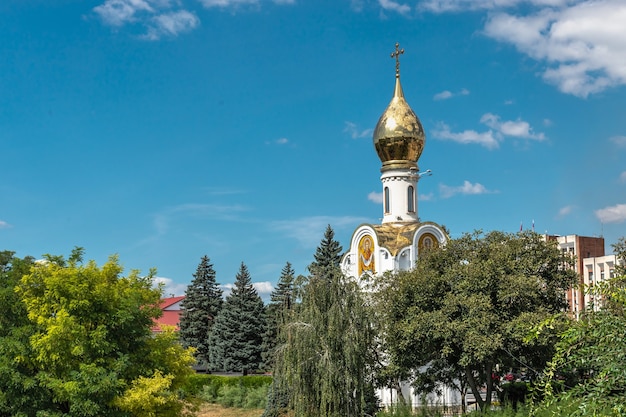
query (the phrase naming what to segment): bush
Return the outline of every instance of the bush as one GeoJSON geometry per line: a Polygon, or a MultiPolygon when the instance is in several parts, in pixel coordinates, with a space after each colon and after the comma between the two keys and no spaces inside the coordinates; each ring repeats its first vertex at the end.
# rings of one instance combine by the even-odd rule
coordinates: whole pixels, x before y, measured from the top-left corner
{"type": "Polygon", "coordinates": [[[266,408],[268,390],[272,380],[270,376],[248,376],[236,377],[209,375],[204,375],[205,379],[201,390],[198,395],[202,399],[208,402],[220,404],[228,407],[249,408],[266,408]]]}

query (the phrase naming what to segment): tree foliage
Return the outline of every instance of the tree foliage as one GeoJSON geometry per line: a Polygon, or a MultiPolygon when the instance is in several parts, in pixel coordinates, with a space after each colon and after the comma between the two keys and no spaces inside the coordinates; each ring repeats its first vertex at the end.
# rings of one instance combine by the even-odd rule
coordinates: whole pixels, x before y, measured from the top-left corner
{"type": "Polygon", "coordinates": [[[34,416],[38,409],[45,409],[51,404],[51,399],[44,388],[37,383],[37,372],[32,363],[32,350],[30,344],[30,338],[35,332],[35,326],[28,319],[26,309],[15,290],[22,276],[28,273],[35,260],[31,257],[19,258],[11,251],[1,251],[0,256],[0,415],[13,416],[34,416]]]}
{"type": "Polygon", "coordinates": [[[487,233],[476,232],[449,241],[445,247],[423,253],[412,271],[389,275],[383,280],[379,294],[379,310],[383,315],[384,347],[388,353],[389,366],[395,368],[397,374],[411,374],[417,389],[423,393],[436,389],[436,383],[450,383],[456,379],[467,384],[483,410],[490,404],[493,382],[492,376],[497,366],[504,369],[524,367],[540,371],[552,354],[552,335],[547,334],[531,343],[524,342],[530,326],[562,310],[565,306],[564,291],[575,281],[575,274],[567,265],[571,260],[563,257],[553,243],[544,241],[541,236],[530,232],[515,235],[498,232],[487,233]],[[479,390],[483,386],[487,387],[486,401],[482,399],[479,390]]]}
{"type": "MultiPolygon", "coordinates": [[[[571,323],[560,335],[554,356],[546,368],[545,377],[541,382],[539,392],[543,400],[534,411],[538,412],[548,409],[574,416],[626,416],[626,327],[626,272],[623,267],[617,267],[618,275],[604,282],[598,283],[592,290],[596,298],[604,300],[606,304],[598,311],[591,309],[582,314],[579,320],[571,323]]],[[[626,240],[622,238],[613,246],[619,260],[626,264],[626,240]]]]}
{"type": "Polygon", "coordinates": [[[364,408],[369,379],[370,351],[372,336],[368,307],[364,296],[358,284],[342,275],[338,267],[336,251],[339,246],[333,238],[333,231],[329,228],[317,252],[315,267],[310,270],[315,271],[304,288],[302,303],[293,320],[282,327],[284,344],[279,346],[275,371],[274,389],[285,393],[285,386],[289,388],[290,405],[297,416],[310,417],[361,416],[364,408]]]}
{"type": "Polygon", "coordinates": [[[330,225],[327,225],[323,238],[314,255],[314,261],[309,265],[309,270],[313,276],[330,276],[334,269],[339,267],[342,253],[342,248],[338,241],[334,239],[334,231],[330,225]]]}
{"type": "Polygon", "coordinates": [[[252,284],[250,275],[246,266],[243,262],[236,276],[233,289],[227,297],[223,307],[217,318],[210,336],[210,350],[211,368],[215,370],[247,373],[258,369],[261,363],[262,337],[265,326],[265,315],[263,302],[252,284]]]}
{"type": "Polygon", "coordinates": [[[223,293],[216,280],[216,274],[208,257],[203,255],[191,282],[187,288],[182,305],[183,309],[180,319],[180,337],[184,346],[196,348],[195,355],[199,363],[205,365],[209,363],[209,335],[223,304],[222,295],[223,293]]]}
{"type": "Polygon", "coordinates": [[[159,398],[164,408],[158,415],[167,416],[180,415],[186,403],[174,394],[191,372],[190,365],[193,360],[192,353],[181,348],[172,332],[154,336],[151,331],[153,320],[161,313],[158,307],[161,291],[152,287],[153,273],[141,278],[136,270],[124,278],[117,258],[113,257],[100,268],[93,261],[82,266],[82,249],[77,248],[67,260],[63,257],[46,257],[46,262],[33,264],[17,285],[16,292],[28,321],[20,330],[26,330],[27,340],[14,334],[10,341],[16,349],[2,350],[2,362],[13,362],[28,385],[25,391],[3,405],[8,415],[19,416],[139,416],[134,410],[139,408],[137,394],[142,380],[163,376],[167,381],[141,398],[159,398]]]}
{"type": "Polygon", "coordinates": [[[295,272],[291,264],[288,261],[282,271],[276,287],[272,292],[270,296],[270,302],[266,307],[266,329],[264,334],[263,353],[263,367],[266,369],[271,369],[273,365],[273,360],[275,347],[280,343],[279,338],[279,327],[290,320],[295,306],[295,295],[294,288],[295,272]]]}
{"type": "MultiPolygon", "coordinates": [[[[286,324],[292,321],[296,306],[295,273],[291,265],[288,261],[281,272],[279,280],[276,287],[272,292],[270,298],[270,302],[266,309],[267,323],[264,338],[263,360],[265,369],[273,369],[275,364],[276,352],[276,348],[282,346],[285,342],[285,335],[284,328],[286,324]]],[[[274,381],[268,392],[267,404],[262,417],[276,417],[281,415],[288,408],[289,398],[289,388],[284,382],[274,375],[274,381]]]]}

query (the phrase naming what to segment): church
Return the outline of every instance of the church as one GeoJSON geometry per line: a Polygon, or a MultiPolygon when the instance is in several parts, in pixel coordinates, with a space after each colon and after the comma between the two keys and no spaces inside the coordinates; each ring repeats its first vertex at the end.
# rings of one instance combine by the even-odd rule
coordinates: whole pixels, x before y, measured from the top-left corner
{"type": "Polygon", "coordinates": [[[401,271],[411,269],[422,251],[444,245],[449,237],[441,226],[434,222],[422,221],[418,214],[418,182],[422,176],[429,175],[430,171],[420,171],[418,161],[425,146],[425,132],[420,121],[405,99],[400,80],[400,65],[399,58],[404,52],[396,43],[396,50],[390,55],[396,60],[395,87],[391,101],[377,123],[373,135],[374,147],[381,161],[382,205],[383,216],[381,224],[363,224],[357,227],[352,236],[348,252],[343,256],[341,266],[345,275],[362,278],[365,273],[375,277],[389,271],[401,271]]]}
{"type": "MultiPolygon", "coordinates": [[[[396,43],[395,50],[390,56],[396,60],[395,85],[391,101],[381,116],[374,130],[373,141],[375,149],[381,161],[382,203],[383,218],[380,224],[360,224],[352,235],[348,251],[344,255],[341,262],[341,268],[345,275],[361,279],[378,276],[388,272],[396,272],[410,270],[415,264],[421,253],[431,248],[445,245],[449,237],[443,227],[433,221],[422,221],[418,214],[418,183],[421,177],[429,175],[431,171],[420,171],[418,161],[425,146],[425,132],[420,121],[405,99],[400,79],[400,56],[405,51],[396,43]]],[[[459,393],[447,387],[442,387],[440,395],[428,395],[427,402],[439,405],[458,405],[460,401],[459,393]]],[[[391,389],[380,389],[377,393],[382,405],[386,406],[397,401],[398,393],[391,389]]],[[[422,399],[414,393],[409,384],[405,382],[401,384],[403,397],[410,400],[413,406],[422,405],[422,399]]]]}

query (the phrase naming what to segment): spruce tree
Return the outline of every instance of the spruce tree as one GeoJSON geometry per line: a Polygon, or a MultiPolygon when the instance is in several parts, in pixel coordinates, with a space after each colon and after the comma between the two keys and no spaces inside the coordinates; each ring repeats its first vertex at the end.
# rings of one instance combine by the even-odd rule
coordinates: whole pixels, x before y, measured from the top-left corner
{"type": "MultiPolygon", "coordinates": [[[[266,331],[264,335],[263,362],[265,369],[272,369],[274,365],[277,346],[281,346],[285,343],[283,327],[293,319],[295,304],[295,293],[294,288],[295,272],[288,261],[281,272],[279,280],[276,287],[271,294],[271,300],[266,309],[267,313],[267,320],[266,331]]],[[[289,395],[289,391],[287,386],[274,378],[273,383],[268,391],[267,404],[262,417],[277,417],[283,414],[288,407],[289,395]]]]}
{"type": "Polygon", "coordinates": [[[334,231],[329,224],[325,231],[324,236],[314,255],[315,261],[309,266],[309,270],[313,276],[327,276],[333,268],[339,268],[342,252],[342,248],[338,241],[335,240],[334,235],[334,231]]]}
{"type": "Polygon", "coordinates": [[[223,293],[216,281],[216,274],[208,257],[203,256],[191,283],[187,288],[182,304],[183,310],[180,321],[180,338],[185,347],[193,346],[196,350],[195,356],[198,363],[202,366],[206,366],[209,362],[209,335],[223,303],[222,297],[223,293]]]}
{"type": "Polygon", "coordinates": [[[287,262],[281,273],[279,280],[276,287],[272,292],[270,296],[270,302],[266,308],[266,329],[264,336],[263,353],[262,353],[264,369],[270,369],[273,363],[274,350],[277,344],[278,328],[287,321],[289,320],[289,316],[293,309],[295,300],[294,287],[295,272],[291,264],[287,262]]]}
{"type": "Polygon", "coordinates": [[[210,345],[211,369],[229,372],[241,372],[245,375],[250,371],[259,369],[261,362],[262,340],[265,327],[265,308],[262,300],[253,286],[249,272],[246,266],[242,263],[231,293],[227,296],[222,310],[217,318],[209,339],[210,345]]]}

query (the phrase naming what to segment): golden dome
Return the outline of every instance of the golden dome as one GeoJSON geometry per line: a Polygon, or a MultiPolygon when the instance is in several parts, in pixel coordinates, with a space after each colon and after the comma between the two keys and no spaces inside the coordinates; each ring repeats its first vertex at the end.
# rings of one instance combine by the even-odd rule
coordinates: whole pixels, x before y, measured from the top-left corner
{"type": "Polygon", "coordinates": [[[405,50],[398,50],[398,44],[396,44],[396,51],[390,55],[396,58],[396,81],[394,95],[386,110],[381,116],[374,131],[373,140],[376,151],[383,164],[382,171],[399,168],[417,169],[417,162],[422,153],[425,141],[425,134],[421,122],[405,100],[400,81],[398,56],[405,50]]]}

